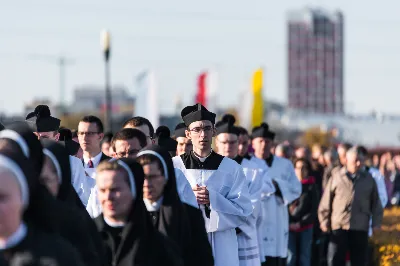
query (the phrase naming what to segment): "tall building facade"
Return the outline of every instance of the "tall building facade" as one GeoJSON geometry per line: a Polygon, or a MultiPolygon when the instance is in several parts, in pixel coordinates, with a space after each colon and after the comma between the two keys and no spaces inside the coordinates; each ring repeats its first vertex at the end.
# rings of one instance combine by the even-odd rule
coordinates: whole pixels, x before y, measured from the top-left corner
{"type": "Polygon", "coordinates": [[[324,10],[307,8],[302,10],[290,11],[288,16],[288,104],[290,109],[312,113],[335,114],[340,114],[344,112],[344,88],[343,80],[344,58],[344,21],[342,12],[329,12],[324,10]]]}

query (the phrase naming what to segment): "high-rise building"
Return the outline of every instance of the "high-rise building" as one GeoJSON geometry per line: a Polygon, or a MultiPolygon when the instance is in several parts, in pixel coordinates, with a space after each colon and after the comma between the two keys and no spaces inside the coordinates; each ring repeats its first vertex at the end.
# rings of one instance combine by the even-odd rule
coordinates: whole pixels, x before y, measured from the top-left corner
{"type": "Polygon", "coordinates": [[[341,12],[330,12],[319,9],[305,8],[307,9],[291,11],[288,15],[288,104],[290,109],[298,111],[302,111],[314,113],[335,114],[340,114],[344,112],[344,96],[343,75],[344,61],[343,57],[344,51],[344,47],[343,16],[341,12]]]}

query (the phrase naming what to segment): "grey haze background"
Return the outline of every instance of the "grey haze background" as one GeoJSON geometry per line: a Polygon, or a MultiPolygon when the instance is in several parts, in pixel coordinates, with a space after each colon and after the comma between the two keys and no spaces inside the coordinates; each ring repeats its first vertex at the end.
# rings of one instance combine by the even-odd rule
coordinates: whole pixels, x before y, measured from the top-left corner
{"type": "Polygon", "coordinates": [[[271,1],[267,0],[211,0],[195,1],[173,0],[142,1],[126,0],[115,1],[97,0],[73,0],[65,1],[43,0],[28,1],[16,0],[11,1],[1,0],[0,17],[0,83],[2,95],[0,99],[0,112],[13,113],[21,112],[24,104],[36,97],[47,97],[58,102],[59,92],[58,66],[42,59],[38,59],[38,55],[65,55],[75,63],[67,68],[67,101],[71,100],[74,86],[85,84],[103,85],[104,71],[100,46],[100,29],[107,28],[112,32],[112,81],[113,85],[124,84],[134,93],[133,77],[145,68],[152,68],[156,72],[160,93],[160,108],[162,112],[173,113],[176,96],[181,95],[185,103],[191,103],[196,87],[196,77],[200,71],[208,67],[215,67],[219,73],[219,99],[222,106],[238,105],[240,91],[248,87],[252,71],[259,66],[266,67],[265,97],[286,103],[286,12],[290,9],[301,8],[308,5],[342,10],[345,17],[345,92],[346,112],[368,112],[374,109],[384,112],[399,113],[400,63],[400,0],[367,1],[355,0],[318,1],[288,0],[271,1]]]}

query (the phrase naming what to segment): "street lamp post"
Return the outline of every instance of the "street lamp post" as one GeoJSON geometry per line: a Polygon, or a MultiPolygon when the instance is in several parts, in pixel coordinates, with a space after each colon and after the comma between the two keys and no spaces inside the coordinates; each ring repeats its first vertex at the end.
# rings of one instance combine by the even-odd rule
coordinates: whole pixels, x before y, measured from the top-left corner
{"type": "Polygon", "coordinates": [[[110,69],[109,65],[111,42],[111,38],[110,34],[107,30],[103,30],[101,34],[101,43],[103,51],[104,56],[105,70],[105,129],[111,131],[112,129],[112,116],[111,107],[112,103],[110,83],[110,69]]]}

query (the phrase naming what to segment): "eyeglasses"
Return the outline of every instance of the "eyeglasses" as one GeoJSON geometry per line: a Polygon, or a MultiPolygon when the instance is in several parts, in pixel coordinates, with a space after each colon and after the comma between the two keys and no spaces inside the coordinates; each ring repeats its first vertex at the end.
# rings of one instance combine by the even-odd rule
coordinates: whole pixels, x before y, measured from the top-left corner
{"type": "Polygon", "coordinates": [[[138,154],[137,153],[140,151],[138,150],[130,150],[127,152],[122,152],[116,153],[117,157],[121,158],[126,157],[134,156],[138,154]]]}
{"type": "Polygon", "coordinates": [[[195,127],[191,129],[188,130],[195,134],[197,134],[201,133],[202,130],[205,133],[210,133],[213,129],[213,127],[211,126],[207,126],[203,127],[195,127]]]}
{"type": "Polygon", "coordinates": [[[86,135],[90,137],[91,136],[93,136],[100,133],[98,132],[77,132],[78,137],[79,136],[83,136],[86,135]]]}

